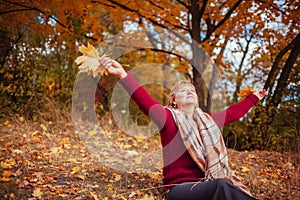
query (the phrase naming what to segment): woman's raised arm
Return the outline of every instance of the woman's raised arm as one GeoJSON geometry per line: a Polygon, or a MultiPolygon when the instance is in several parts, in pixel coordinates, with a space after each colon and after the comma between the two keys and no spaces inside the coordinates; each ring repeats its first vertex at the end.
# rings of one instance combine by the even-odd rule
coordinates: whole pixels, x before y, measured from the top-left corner
{"type": "Polygon", "coordinates": [[[103,66],[104,66],[108,74],[117,76],[119,78],[119,82],[124,88],[130,96],[135,102],[139,107],[140,110],[145,114],[151,118],[158,127],[160,129],[164,127],[166,120],[166,109],[150,96],[150,94],[139,84],[131,73],[127,73],[120,63],[116,61],[109,58],[105,58],[99,63],[103,66]]]}
{"type": "Polygon", "coordinates": [[[221,127],[225,126],[233,122],[238,120],[242,117],[256,104],[265,97],[267,91],[263,90],[259,90],[259,91],[253,93],[247,96],[247,98],[242,101],[235,104],[227,108],[227,109],[217,113],[211,114],[212,117],[218,126],[221,127]]]}

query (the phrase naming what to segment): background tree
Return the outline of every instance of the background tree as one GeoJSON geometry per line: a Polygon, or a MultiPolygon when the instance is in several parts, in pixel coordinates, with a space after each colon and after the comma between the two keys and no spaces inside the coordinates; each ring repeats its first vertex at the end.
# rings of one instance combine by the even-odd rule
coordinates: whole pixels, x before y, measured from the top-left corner
{"type": "Polygon", "coordinates": [[[1,80],[1,94],[4,98],[1,102],[3,108],[12,108],[23,113],[32,110],[31,117],[36,111],[40,104],[39,101],[45,102],[45,98],[53,98],[61,102],[70,102],[72,89],[77,71],[74,64],[74,58],[78,55],[77,44],[84,42],[88,39],[96,43],[101,41],[103,29],[108,30],[117,31],[116,26],[112,25],[104,9],[89,6],[86,1],[76,2],[78,1],[53,1],[49,2],[41,1],[13,1],[1,0],[0,20],[1,24],[1,37],[3,42],[1,48],[1,68],[0,72],[1,80]],[[24,109],[29,105],[31,109],[24,109]],[[27,106],[22,107],[23,103],[27,106]]]}
{"type": "MultiPolygon", "coordinates": [[[[230,94],[234,94],[231,103],[238,101],[237,93],[239,92],[240,88],[246,85],[251,85],[257,88],[263,85],[276,84],[278,89],[274,90],[267,86],[263,87],[269,91],[269,97],[277,106],[282,100],[284,95],[283,90],[289,91],[285,88],[292,83],[286,78],[293,75],[292,71],[293,66],[297,67],[298,54],[295,49],[291,54],[291,56],[283,70],[277,70],[277,75],[272,74],[279,60],[283,63],[288,57],[286,53],[293,46],[288,44],[296,40],[299,29],[299,20],[296,13],[299,7],[293,2],[257,1],[250,2],[240,1],[226,1],[222,2],[204,1],[146,1],[141,4],[132,1],[126,2],[109,0],[107,1],[94,1],[92,2],[105,6],[112,13],[116,12],[123,13],[123,15],[114,15],[119,19],[115,21],[130,21],[137,24],[142,28],[148,27],[160,27],[180,32],[192,39],[197,44],[189,43],[193,51],[193,57],[189,61],[193,67],[193,72],[191,76],[196,85],[202,108],[209,110],[209,100],[207,100],[208,92],[205,90],[201,73],[206,68],[203,64],[204,58],[199,56],[200,55],[197,45],[201,44],[219,66],[227,66],[227,68],[219,68],[220,71],[228,72],[224,81],[229,87],[225,88],[230,94]],[[276,77],[280,72],[282,75],[277,82],[276,77]],[[273,66],[273,57],[278,56],[273,66]],[[281,53],[279,49],[283,49],[281,53]]],[[[242,130],[240,136],[241,142],[237,148],[251,148],[253,141],[255,147],[263,148],[272,146],[278,135],[271,131],[267,121],[275,114],[269,111],[267,115],[262,115],[268,106],[255,110],[254,115],[250,115],[243,123],[248,124],[246,130],[242,130]],[[254,139],[250,139],[252,134],[258,135],[254,139]]],[[[294,132],[292,137],[297,136],[299,132],[294,132]]],[[[278,126],[272,122],[272,126],[278,126]]],[[[237,127],[232,127],[231,131],[237,127]]],[[[278,132],[282,135],[282,130],[278,132]]],[[[149,34],[149,38],[153,37],[149,34]]]]}

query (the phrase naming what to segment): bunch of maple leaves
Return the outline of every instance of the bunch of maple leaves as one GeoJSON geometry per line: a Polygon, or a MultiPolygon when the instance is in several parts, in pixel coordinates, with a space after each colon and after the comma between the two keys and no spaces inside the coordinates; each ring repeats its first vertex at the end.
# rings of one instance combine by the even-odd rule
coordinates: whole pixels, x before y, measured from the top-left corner
{"type": "Polygon", "coordinates": [[[245,88],[241,89],[239,93],[237,95],[241,97],[241,100],[243,100],[250,94],[256,91],[256,90],[251,88],[250,86],[246,86],[245,88]]]}
{"type": "Polygon", "coordinates": [[[85,72],[89,74],[92,74],[95,78],[99,73],[102,74],[106,74],[106,71],[104,67],[100,65],[100,63],[101,59],[102,59],[109,56],[109,54],[107,53],[103,54],[100,58],[100,54],[99,52],[94,46],[89,43],[88,44],[87,46],[83,45],[82,44],[79,48],[79,50],[83,55],[80,56],[76,58],[75,63],[79,65],[79,67],[78,68],[80,73],[85,72]]]}

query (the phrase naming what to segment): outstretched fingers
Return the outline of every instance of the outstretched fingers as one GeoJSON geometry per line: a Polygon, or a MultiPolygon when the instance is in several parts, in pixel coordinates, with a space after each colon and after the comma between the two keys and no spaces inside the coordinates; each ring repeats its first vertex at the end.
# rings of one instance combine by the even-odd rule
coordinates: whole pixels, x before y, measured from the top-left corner
{"type": "Polygon", "coordinates": [[[105,68],[109,68],[112,64],[113,60],[111,58],[107,57],[106,57],[102,59],[100,59],[100,65],[104,67],[105,68]]]}

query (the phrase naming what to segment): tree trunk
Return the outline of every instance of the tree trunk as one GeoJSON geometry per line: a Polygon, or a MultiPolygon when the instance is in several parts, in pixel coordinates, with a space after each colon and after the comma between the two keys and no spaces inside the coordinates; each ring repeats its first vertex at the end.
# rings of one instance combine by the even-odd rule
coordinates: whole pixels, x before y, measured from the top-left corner
{"type": "Polygon", "coordinates": [[[267,92],[268,90],[269,94],[271,94],[273,89],[276,77],[279,72],[279,64],[283,56],[295,45],[297,38],[299,39],[299,33],[298,36],[291,41],[276,57],[272,67],[268,75],[268,77],[265,83],[264,88],[267,92]]]}
{"type": "Polygon", "coordinates": [[[205,92],[204,93],[205,88],[205,84],[202,75],[203,72],[205,67],[204,63],[205,57],[205,52],[200,48],[199,47],[201,40],[200,36],[201,30],[200,22],[202,13],[201,12],[206,5],[207,1],[203,1],[202,4],[202,10],[200,11],[199,5],[199,1],[197,0],[192,0],[191,3],[191,26],[192,47],[193,57],[191,63],[192,61],[193,71],[192,69],[193,77],[193,83],[195,86],[198,97],[199,105],[199,107],[205,111],[206,111],[205,92]]]}
{"type": "Polygon", "coordinates": [[[270,100],[271,105],[278,106],[279,104],[282,100],[283,93],[285,88],[287,87],[288,83],[289,76],[294,65],[300,52],[300,32],[295,39],[293,41],[293,46],[290,54],[286,62],[285,63],[284,68],[283,68],[279,79],[275,90],[273,95],[271,101],[270,100]]]}

